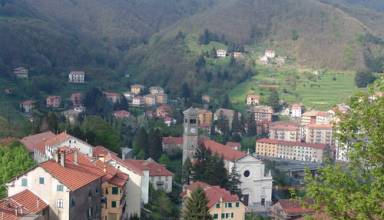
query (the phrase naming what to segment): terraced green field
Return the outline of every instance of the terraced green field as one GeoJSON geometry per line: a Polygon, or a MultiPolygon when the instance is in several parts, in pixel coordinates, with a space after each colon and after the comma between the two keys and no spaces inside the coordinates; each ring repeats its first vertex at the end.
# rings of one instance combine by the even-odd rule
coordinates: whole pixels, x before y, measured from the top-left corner
{"type": "Polygon", "coordinates": [[[263,67],[258,67],[258,74],[250,80],[239,85],[229,92],[231,100],[237,108],[244,108],[245,98],[247,94],[257,94],[261,95],[263,99],[267,98],[272,88],[273,89],[278,89],[281,99],[289,103],[299,102],[304,104],[308,108],[313,108],[321,110],[326,110],[336,104],[348,101],[349,97],[351,96],[361,89],[356,87],[354,81],[354,73],[350,72],[346,72],[320,71],[316,74],[309,71],[299,72],[295,70],[275,70],[271,68],[263,67]]]}

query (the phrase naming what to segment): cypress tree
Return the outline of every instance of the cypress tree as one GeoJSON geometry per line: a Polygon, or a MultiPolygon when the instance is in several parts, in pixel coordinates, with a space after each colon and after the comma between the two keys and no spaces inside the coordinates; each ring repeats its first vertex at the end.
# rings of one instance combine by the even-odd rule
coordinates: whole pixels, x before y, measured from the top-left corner
{"type": "Polygon", "coordinates": [[[162,152],[162,141],[161,134],[159,129],[155,129],[151,130],[148,136],[148,156],[157,161],[160,157],[162,152]]]}
{"type": "Polygon", "coordinates": [[[185,184],[189,185],[192,177],[192,168],[193,168],[190,158],[188,158],[190,157],[186,158],[186,160],[183,165],[182,172],[182,183],[185,184]]]}
{"type": "Polygon", "coordinates": [[[204,190],[200,188],[198,188],[192,192],[190,196],[186,201],[183,211],[182,219],[185,220],[210,220],[213,218],[212,217],[209,212],[209,208],[207,207],[208,203],[208,199],[206,197],[204,190]]]}
{"type": "Polygon", "coordinates": [[[133,141],[133,151],[136,156],[139,155],[140,152],[144,153],[144,157],[148,155],[148,135],[145,129],[146,128],[140,128],[138,132],[136,134],[133,141]]]}
{"type": "Polygon", "coordinates": [[[231,170],[231,174],[230,172],[228,180],[228,185],[227,189],[233,194],[235,194],[239,196],[239,198],[241,197],[242,193],[240,188],[239,187],[241,183],[240,178],[240,174],[237,172],[236,165],[235,163],[231,170]]]}
{"type": "Polygon", "coordinates": [[[247,132],[248,136],[252,136],[256,135],[257,126],[256,123],[255,118],[255,114],[253,113],[251,113],[249,117],[247,125],[248,125],[247,128],[247,132]]]}

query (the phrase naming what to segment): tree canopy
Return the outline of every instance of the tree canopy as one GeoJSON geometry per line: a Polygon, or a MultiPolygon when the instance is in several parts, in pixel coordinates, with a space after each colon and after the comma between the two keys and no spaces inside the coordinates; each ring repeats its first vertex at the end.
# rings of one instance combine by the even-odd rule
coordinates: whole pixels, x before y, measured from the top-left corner
{"type": "Polygon", "coordinates": [[[189,198],[186,200],[184,209],[183,210],[183,220],[208,220],[212,219],[212,217],[209,213],[209,208],[207,207],[208,203],[208,199],[206,198],[204,190],[200,188],[198,188],[192,192],[189,198]]]}
{"type": "Polygon", "coordinates": [[[22,145],[22,144],[18,142],[14,142],[7,146],[0,146],[0,198],[6,197],[6,189],[5,184],[12,178],[23,173],[28,169],[32,167],[36,163],[30,157],[28,153],[22,145]]]}
{"type": "Polygon", "coordinates": [[[345,165],[339,165],[329,164],[320,170],[319,175],[314,177],[307,175],[307,196],[315,200],[315,208],[325,211],[334,219],[384,219],[384,155],[384,141],[383,137],[384,129],[384,97],[372,98],[376,91],[384,92],[384,80],[380,79],[368,94],[362,93],[355,96],[351,99],[351,110],[347,113],[340,116],[342,120],[337,126],[339,143],[347,152],[349,163],[345,165]]]}

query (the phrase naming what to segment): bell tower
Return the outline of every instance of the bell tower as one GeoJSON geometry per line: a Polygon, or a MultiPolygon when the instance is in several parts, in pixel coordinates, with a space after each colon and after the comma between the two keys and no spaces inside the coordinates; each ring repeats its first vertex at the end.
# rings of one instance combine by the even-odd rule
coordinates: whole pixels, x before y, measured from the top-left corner
{"type": "Polygon", "coordinates": [[[184,111],[183,113],[184,117],[184,121],[183,126],[184,124],[183,143],[183,163],[188,157],[192,160],[194,156],[196,149],[198,145],[198,112],[196,108],[190,107],[190,108],[184,111]]]}

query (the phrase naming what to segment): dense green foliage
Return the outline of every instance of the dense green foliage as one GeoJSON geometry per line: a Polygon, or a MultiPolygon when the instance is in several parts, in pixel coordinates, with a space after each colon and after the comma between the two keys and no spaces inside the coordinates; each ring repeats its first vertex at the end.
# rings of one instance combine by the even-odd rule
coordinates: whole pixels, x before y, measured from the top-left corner
{"type": "Polygon", "coordinates": [[[357,71],[355,77],[355,82],[357,86],[357,87],[361,88],[366,87],[370,84],[375,81],[376,78],[375,77],[372,73],[373,72],[363,71],[357,71]]]}
{"type": "Polygon", "coordinates": [[[164,191],[160,190],[156,190],[151,186],[150,185],[149,196],[149,203],[144,207],[149,210],[149,214],[143,214],[142,220],[152,220],[173,219],[177,219],[178,217],[179,211],[176,205],[172,202],[170,198],[164,191]]]}
{"type": "MultiPolygon", "coordinates": [[[[211,185],[218,185],[222,187],[228,187],[228,172],[225,167],[223,159],[218,156],[213,154],[202,145],[199,145],[195,153],[195,162],[192,167],[192,179],[195,181],[202,181],[207,183],[211,185]]],[[[185,174],[189,173],[185,168],[185,174]]]]}
{"type": "Polygon", "coordinates": [[[364,93],[354,96],[351,101],[351,111],[345,115],[342,115],[342,121],[337,127],[339,140],[342,148],[348,149],[348,157],[350,162],[343,166],[330,164],[320,171],[318,176],[312,177],[311,175],[307,176],[307,196],[314,199],[316,203],[315,207],[326,212],[334,219],[384,219],[384,213],[383,209],[384,199],[384,167],[383,163],[384,155],[384,146],[383,131],[384,117],[382,109],[384,108],[384,97],[371,98],[374,92],[384,92],[384,79],[380,79],[372,90],[367,94],[364,93]]]}
{"type": "Polygon", "coordinates": [[[207,198],[206,198],[204,190],[200,188],[198,188],[192,192],[190,196],[190,197],[187,198],[185,202],[185,206],[183,210],[182,217],[183,220],[208,220],[212,219],[212,217],[209,213],[208,202],[207,198]]]}
{"type": "Polygon", "coordinates": [[[18,142],[15,142],[7,146],[0,146],[0,198],[6,197],[6,191],[5,184],[9,181],[14,177],[21,174],[34,165],[35,163],[25,149],[23,145],[18,142]]]}

